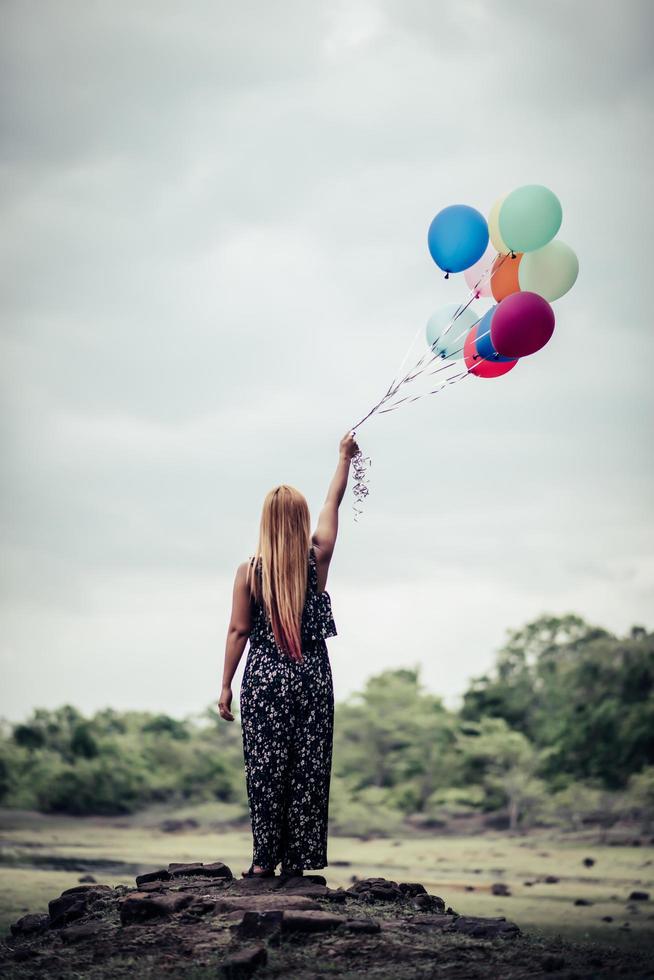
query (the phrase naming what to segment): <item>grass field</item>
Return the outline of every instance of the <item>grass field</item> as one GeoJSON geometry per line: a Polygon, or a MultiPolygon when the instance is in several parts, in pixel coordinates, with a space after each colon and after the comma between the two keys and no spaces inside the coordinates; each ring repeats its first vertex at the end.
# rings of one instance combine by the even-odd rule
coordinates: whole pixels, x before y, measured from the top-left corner
{"type": "MultiPolygon", "coordinates": [[[[625,946],[654,941],[654,901],[629,902],[629,894],[636,890],[654,893],[654,847],[604,846],[542,834],[512,837],[498,832],[469,837],[425,836],[363,840],[331,836],[329,846],[330,866],[323,872],[331,886],[348,886],[353,878],[377,875],[400,881],[418,881],[462,914],[491,916],[502,915],[516,922],[525,932],[625,946]],[[511,896],[494,896],[490,889],[495,882],[507,885],[511,896]],[[555,876],[559,881],[545,884],[546,876],[555,876]],[[585,857],[595,860],[590,868],[583,864],[585,857]],[[581,898],[593,904],[574,905],[581,898]]],[[[189,831],[166,833],[159,829],[161,814],[140,814],[132,818],[89,818],[47,817],[39,814],[0,810],[0,930],[5,933],[10,923],[27,911],[46,910],[48,901],[76,883],[83,872],[91,872],[99,882],[133,885],[134,874],[176,861],[225,861],[237,876],[250,864],[252,839],[247,831],[215,829],[208,818],[222,816],[215,807],[175,813],[176,818],[194,813],[201,826],[189,831]]]]}

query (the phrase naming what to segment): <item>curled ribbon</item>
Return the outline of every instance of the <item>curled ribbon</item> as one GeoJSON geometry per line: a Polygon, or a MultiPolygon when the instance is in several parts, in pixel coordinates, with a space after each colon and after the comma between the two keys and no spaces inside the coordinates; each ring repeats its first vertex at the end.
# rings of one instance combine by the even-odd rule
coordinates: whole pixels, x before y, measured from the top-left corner
{"type": "Polygon", "coordinates": [[[355,514],[354,520],[358,521],[359,516],[363,511],[362,503],[369,494],[367,471],[371,465],[371,457],[364,457],[362,451],[359,449],[352,458],[352,465],[355,481],[353,487],[354,502],[353,507],[355,514]]]}

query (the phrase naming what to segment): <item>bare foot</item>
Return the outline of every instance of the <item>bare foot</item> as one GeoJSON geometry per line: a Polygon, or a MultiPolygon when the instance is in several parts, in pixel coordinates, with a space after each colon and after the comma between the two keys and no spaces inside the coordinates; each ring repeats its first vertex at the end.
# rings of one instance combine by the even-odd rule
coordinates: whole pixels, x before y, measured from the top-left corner
{"type": "Polygon", "coordinates": [[[242,872],[242,876],[246,877],[254,875],[263,875],[267,873],[267,869],[257,865],[253,865],[246,871],[242,872]]]}

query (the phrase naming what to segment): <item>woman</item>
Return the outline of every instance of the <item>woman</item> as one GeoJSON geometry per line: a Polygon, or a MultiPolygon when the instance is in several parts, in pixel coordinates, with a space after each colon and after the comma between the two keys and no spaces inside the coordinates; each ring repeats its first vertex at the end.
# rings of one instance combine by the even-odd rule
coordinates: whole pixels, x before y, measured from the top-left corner
{"type": "Polygon", "coordinates": [[[257,554],[238,567],[234,584],[232,613],[227,636],[223,680],[219,709],[222,718],[233,722],[231,683],[248,639],[250,646],[241,686],[240,704],[247,790],[253,837],[253,861],[245,877],[272,877],[279,862],[282,876],[301,875],[304,870],[327,867],[328,804],[331,772],[334,706],[331,668],[325,640],[336,633],[326,581],[338,531],[338,509],[345,492],[352,457],[359,451],[352,432],[340,441],[338,466],[330,484],[315,532],[311,535],[309,508],[303,495],[291,486],[281,485],[268,492],[263,504],[257,554]]]}

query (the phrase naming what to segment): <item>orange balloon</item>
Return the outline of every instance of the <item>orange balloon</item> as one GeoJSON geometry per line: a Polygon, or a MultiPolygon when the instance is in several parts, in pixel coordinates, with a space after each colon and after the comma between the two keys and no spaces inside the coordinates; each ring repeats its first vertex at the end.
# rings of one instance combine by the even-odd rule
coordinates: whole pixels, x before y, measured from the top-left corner
{"type": "Polygon", "coordinates": [[[491,278],[491,290],[494,298],[499,302],[507,296],[520,290],[518,275],[519,268],[523,253],[515,253],[515,257],[499,255],[493,263],[491,278]]]}

